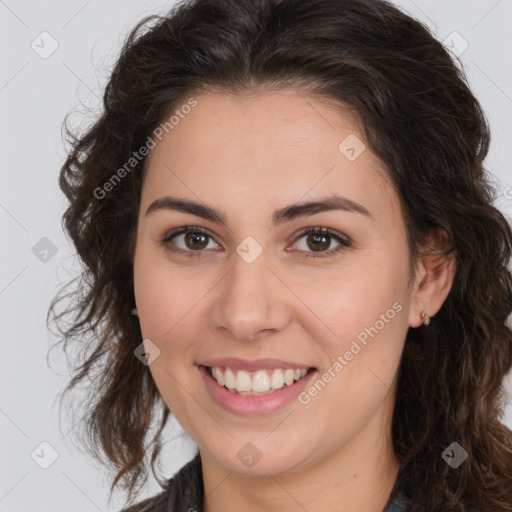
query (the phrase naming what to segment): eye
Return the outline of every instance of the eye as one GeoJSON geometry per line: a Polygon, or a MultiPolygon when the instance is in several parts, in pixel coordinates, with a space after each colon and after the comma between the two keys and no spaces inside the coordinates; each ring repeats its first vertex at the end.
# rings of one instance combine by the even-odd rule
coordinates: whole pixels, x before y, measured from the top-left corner
{"type": "Polygon", "coordinates": [[[340,233],[329,228],[315,227],[317,228],[305,228],[300,231],[298,239],[300,239],[306,236],[305,243],[305,248],[315,248],[311,253],[307,254],[307,249],[306,252],[305,257],[311,257],[315,258],[320,257],[327,257],[338,253],[351,246],[350,241],[340,233]],[[331,244],[332,239],[336,239],[338,241],[339,245],[334,249],[327,251],[326,250],[331,244]]]}
{"type": "Polygon", "coordinates": [[[208,238],[213,239],[207,230],[196,226],[183,226],[183,227],[175,229],[167,233],[161,241],[165,248],[171,252],[190,257],[200,257],[202,250],[208,247],[208,238]],[[171,242],[172,239],[181,240],[185,245],[185,249],[176,248],[176,242],[171,242]]]}
{"type": "MultiPolygon", "coordinates": [[[[221,247],[214,242],[211,234],[206,230],[197,226],[184,226],[179,228],[172,230],[165,235],[161,241],[167,251],[188,257],[202,257],[203,249],[208,249],[208,239],[210,238],[214,246],[221,247]],[[178,246],[180,242],[185,245],[183,249],[178,246]]],[[[326,257],[340,252],[351,245],[350,241],[340,233],[328,228],[316,227],[314,228],[305,228],[301,230],[297,239],[299,240],[307,235],[305,242],[305,249],[298,251],[306,253],[304,257],[326,257]],[[335,248],[327,251],[326,250],[331,244],[333,238],[340,244],[335,248]],[[308,248],[315,249],[308,254],[308,248]]]]}

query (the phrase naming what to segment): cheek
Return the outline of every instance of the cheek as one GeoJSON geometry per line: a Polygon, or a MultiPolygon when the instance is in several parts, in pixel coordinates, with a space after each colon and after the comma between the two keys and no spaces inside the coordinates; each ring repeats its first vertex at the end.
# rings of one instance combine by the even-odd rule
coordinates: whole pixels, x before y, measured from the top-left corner
{"type": "Polygon", "coordinates": [[[205,334],[207,327],[208,313],[205,309],[207,303],[205,295],[219,280],[213,272],[199,272],[191,266],[174,264],[167,258],[152,251],[141,249],[136,258],[134,268],[135,295],[141,331],[144,338],[149,339],[159,347],[161,356],[158,363],[173,371],[182,372],[183,362],[194,364],[198,343],[205,334]]]}
{"type": "Polygon", "coordinates": [[[134,292],[142,330],[145,336],[153,336],[160,339],[163,333],[172,326],[184,305],[184,300],[187,302],[193,292],[186,284],[183,279],[184,271],[177,266],[171,264],[163,252],[152,247],[147,243],[141,243],[137,248],[134,263],[134,292]]]}
{"type": "MultiPolygon", "coordinates": [[[[391,324],[396,324],[400,316],[393,304],[403,302],[404,276],[384,261],[386,255],[379,251],[369,251],[357,257],[357,264],[336,267],[313,269],[305,267],[276,269],[283,282],[276,280],[275,287],[285,287],[284,291],[274,288],[267,290],[271,302],[273,296],[287,306],[293,321],[314,336],[315,341],[327,352],[331,360],[349,350],[352,341],[388,338],[392,331],[391,324]],[[378,335],[374,338],[370,338],[376,324],[378,335]]],[[[135,294],[143,337],[152,339],[164,349],[172,338],[172,350],[179,350],[179,345],[195,335],[193,331],[207,333],[208,319],[216,305],[210,301],[222,299],[219,291],[214,291],[215,286],[223,286],[219,271],[206,265],[175,263],[163,254],[159,254],[147,247],[141,246],[136,254],[134,269],[135,294]]]]}
{"type": "Polygon", "coordinates": [[[310,399],[315,408],[318,421],[332,422],[348,430],[361,428],[376,409],[382,406],[392,387],[399,364],[407,328],[406,309],[400,287],[391,275],[380,274],[379,280],[368,274],[345,275],[343,279],[333,280],[328,292],[309,291],[313,310],[318,311],[317,328],[312,324],[307,327],[313,333],[319,333],[315,340],[322,354],[324,365],[317,379],[306,392],[309,396],[304,396],[304,401],[310,399]]]}
{"type": "Polygon", "coordinates": [[[326,334],[316,339],[325,356],[325,364],[316,386],[319,390],[324,388],[323,383],[327,383],[324,405],[325,419],[329,418],[332,413],[332,403],[338,404],[340,410],[334,414],[341,423],[347,421],[346,410],[359,410],[362,417],[379,407],[391,389],[398,368],[408,326],[404,296],[400,279],[376,267],[379,272],[354,274],[332,282],[332,286],[327,293],[316,292],[313,296],[315,310],[320,312],[319,326],[327,324],[332,332],[324,328],[321,332],[326,334]]]}
{"type": "Polygon", "coordinates": [[[204,292],[191,285],[183,270],[171,264],[159,255],[141,248],[136,255],[134,266],[134,289],[142,337],[158,347],[158,357],[150,364],[149,369],[157,387],[166,403],[177,416],[187,423],[187,395],[182,389],[192,389],[193,382],[190,375],[190,369],[194,361],[194,344],[190,341],[196,339],[194,319],[197,319],[197,306],[204,292]]]}
{"type": "Polygon", "coordinates": [[[138,312],[140,326],[143,336],[152,340],[160,346],[165,332],[169,330],[177,321],[177,316],[179,312],[180,296],[183,304],[183,298],[179,290],[180,286],[179,281],[176,277],[177,273],[163,264],[160,257],[155,257],[154,253],[144,247],[138,247],[134,263],[134,291],[138,312]]]}
{"type": "Polygon", "coordinates": [[[332,350],[337,354],[346,347],[346,343],[358,337],[364,342],[366,330],[377,324],[378,331],[390,331],[389,325],[400,323],[395,321],[401,317],[400,312],[403,308],[404,299],[402,278],[390,273],[390,269],[381,264],[369,263],[356,269],[342,269],[327,276],[316,279],[309,279],[301,284],[296,282],[293,289],[307,304],[313,312],[322,333],[331,333],[324,339],[329,340],[332,350]]]}

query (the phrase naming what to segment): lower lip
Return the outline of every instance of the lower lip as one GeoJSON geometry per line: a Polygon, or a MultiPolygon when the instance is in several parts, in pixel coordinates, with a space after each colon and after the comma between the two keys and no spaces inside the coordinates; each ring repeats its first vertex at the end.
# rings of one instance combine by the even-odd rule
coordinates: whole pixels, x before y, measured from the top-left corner
{"type": "Polygon", "coordinates": [[[316,370],[311,372],[290,386],[285,386],[266,395],[250,396],[242,395],[228,391],[225,387],[218,384],[210,375],[205,366],[198,366],[200,372],[205,382],[206,387],[210,395],[214,401],[230,412],[240,415],[257,415],[268,414],[279,410],[283,408],[298,397],[316,372],[316,370]]]}

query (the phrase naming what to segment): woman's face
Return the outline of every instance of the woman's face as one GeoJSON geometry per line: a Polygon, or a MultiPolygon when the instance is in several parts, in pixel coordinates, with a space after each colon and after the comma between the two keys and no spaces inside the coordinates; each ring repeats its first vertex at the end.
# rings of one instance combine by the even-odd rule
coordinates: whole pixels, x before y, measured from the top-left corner
{"type": "Polygon", "coordinates": [[[352,118],[326,103],[288,90],[258,97],[205,94],[195,96],[197,103],[168,130],[148,155],[141,201],[134,266],[135,296],[145,348],[149,351],[150,371],[166,404],[206,457],[231,471],[249,474],[285,474],[305,469],[337,453],[373,458],[381,447],[390,444],[388,434],[394,401],[395,379],[408,326],[421,323],[412,307],[408,286],[409,260],[405,227],[393,189],[379,174],[382,165],[370,151],[352,118]],[[227,390],[226,384],[240,390],[265,390],[253,396],[227,390]],[[212,379],[206,367],[222,374],[223,386],[212,379]],[[170,198],[198,206],[179,210],[170,198]],[[291,385],[295,369],[309,371],[291,385]],[[315,228],[329,228],[333,233],[310,233],[315,228]],[[300,207],[311,202],[326,206],[300,207]],[[178,231],[193,225],[185,234],[178,231]]]}

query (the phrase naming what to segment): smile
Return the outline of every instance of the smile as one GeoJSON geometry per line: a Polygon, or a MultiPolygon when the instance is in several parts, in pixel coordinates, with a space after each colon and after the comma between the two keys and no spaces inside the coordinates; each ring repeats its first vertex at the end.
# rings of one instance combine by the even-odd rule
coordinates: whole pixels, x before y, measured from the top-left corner
{"type": "Polygon", "coordinates": [[[319,372],[316,368],[280,368],[275,364],[271,364],[272,368],[258,368],[255,363],[251,365],[244,364],[245,369],[236,368],[236,363],[226,366],[221,365],[219,360],[218,364],[209,363],[212,365],[198,364],[198,368],[208,394],[216,405],[229,412],[238,416],[242,415],[246,416],[263,415],[276,412],[296,402],[299,395],[305,388],[310,380],[319,372]]]}
{"type": "Polygon", "coordinates": [[[208,372],[217,383],[234,393],[250,396],[262,395],[271,393],[286,386],[290,386],[308,374],[308,368],[290,369],[263,369],[251,372],[229,368],[229,367],[214,366],[212,367],[206,367],[208,372]]]}

